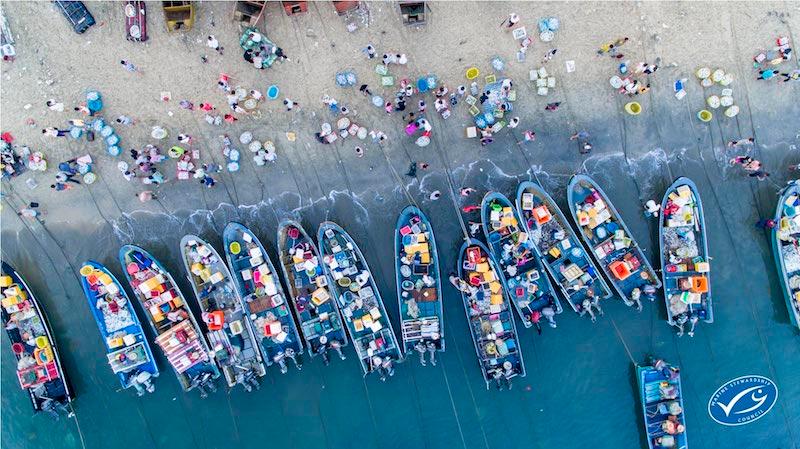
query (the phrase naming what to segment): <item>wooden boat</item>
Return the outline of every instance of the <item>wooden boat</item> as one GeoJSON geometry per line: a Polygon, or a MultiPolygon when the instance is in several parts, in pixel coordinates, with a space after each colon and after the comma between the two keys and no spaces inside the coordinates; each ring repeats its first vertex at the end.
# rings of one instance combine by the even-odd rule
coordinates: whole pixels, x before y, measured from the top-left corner
{"type": "Polygon", "coordinates": [[[437,249],[432,227],[429,221],[418,207],[408,206],[401,211],[397,221],[394,240],[397,291],[401,321],[403,346],[406,354],[415,350],[419,353],[421,364],[425,365],[425,353],[430,351],[431,363],[436,364],[434,352],[445,350],[442,299],[441,277],[437,249]]]}
{"type": "Polygon", "coordinates": [[[267,253],[258,238],[247,228],[239,223],[231,222],[225,228],[223,235],[226,257],[243,303],[245,318],[249,323],[259,344],[262,356],[268,367],[277,363],[282,373],[287,373],[286,359],[292,359],[297,369],[301,369],[300,355],[303,351],[303,346],[284,291],[277,273],[267,253]]]}
{"type": "Polygon", "coordinates": [[[8,336],[15,359],[16,377],[21,388],[28,393],[34,412],[44,411],[57,416],[59,410],[71,415],[67,408],[75,397],[70,387],[63,368],[53,334],[44,311],[23,279],[10,265],[3,261],[0,277],[0,289],[2,289],[2,307],[1,314],[3,326],[8,336]]]}
{"type": "Polygon", "coordinates": [[[553,199],[538,184],[528,181],[520,184],[517,192],[516,205],[522,219],[523,228],[529,235],[539,256],[550,274],[573,309],[583,315],[588,312],[594,322],[595,317],[592,308],[596,308],[598,313],[602,314],[599,304],[600,300],[611,296],[610,289],[568,223],[566,218],[553,199]]]}
{"type": "Polygon", "coordinates": [[[800,184],[796,181],[787,186],[782,190],[777,206],[774,220],[776,225],[771,232],[772,247],[791,321],[795,326],[800,327],[800,251],[797,246],[800,239],[800,184]]]}
{"type": "Polygon", "coordinates": [[[124,7],[125,23],[127,34],[127,40],[135,42],[142,42],[147,41],[148,37],[147,32],[146,9],[145,1],[141,0],[127,0],[124,7]]]}
{"type": "Polygon", "coordinates": [[[644,365],[635,365],[638,386],[648,445],[650,449],[672,448],[679,449],[688,449],[688,444],[685,427],[685,418],[682,395],[679,369],[671,366],[662,360],[657,360],[644,365]]]}
{"type": "Polygon", "coordinates": [[[329,362],[328,351],[332,349],[344,360],[342,348],[348,345],[348,338],[337,303],[331,292],[331,281],[325,272],[316,246],[299,223],[291,220],[284,220],[279,224],[277,239],[282,272],[290,293],[292,303],[297,317],[300,322],[303,337],[312,357],[320,355],[327,366],[329,362]]]}
{"type": "Polygon", "coordinates": [[[170,273],[149,253],[140,247],[132,245],[124,245],[119,252],[119,258],[122,269],[131,288],[147,316],[151,328],[156,336],[155,343],[160,347],[175,373],[184,392],[195,388],[199,390],[201,397],[206,397],[208,393],[216,391],[215,381],[220,375],[218,367],[209,356],[210,350],[189,306],[170,273]]]}
{"type": "Polygon", "coordinates": [[[662,274],[667,311],[668,323],[679,328],[679,334],[683,335],[683,326],[687,321],[691,323],[690,337],[696,324],[700,319],[712,324],[713,320],[709,258],[702,204],[695,184],[687,178],[681,176],[666,190],[661,206],[662,212],[659,223],[659,234],[662,274]]]}
{"type": "Polygon", "coordinates": [[[635,306],[639,311],[642,307],[639,297],[643,295],[654,301],[655,293],[662,285],[650,263],[623,220],[606,194],[592,178],[586,175],[575,174],[571,179],[567,189],[568,205],[573,220],[585,245],[589,249],[598,265],[601,266],[616,291],[628,306],[635,306]]]}
{"type": "Polygon", "coordinates": [[[499,267],[485,246],[476,240],[469,239],[461,246],[458,265],[459,287],[477,356],[487,390],[493,381],[498,389],[502,389],[504,385],[511,389],[511,379],[518,376],[522,377],[526,375],[523,357],[507,293],[502,286],[499,267]]]}
{"type": "Polygon", "coordinates": [[[150,347],[130,299],[120,283],[106,267],[90,259],[80,268],[81,284],[104,343],[108,362],[113,372],[118,378],[123,389],[134,387],[140,397],[146,392],[153,393],[155,389],[152,379],[159,376],[159,372],[150,347]]]}
{"type": "Polygon", "coordinates": [[[338,225],[332,222],[322,222],[318,230],[318,240],[322,252],[324,269],[332,280],[331,289],[337,299],[361,365],[364,375],[377,372],[383,380],[394,374],[394,363],[403,361],[403,356],[395,336],[380,293],[371,272],[363,255],[351,236],[338,225]]]}
{"type": "Polygon", "coordinates": [[[545,272],[540,258],[527,232],[521,229],[519,214],[507,197],[497,192],[488,192],[481,203],[482,228],[490,251],[499,267],[499,277],[524,326],[528,328],[535,324],[540,331],[539,321],[543,315],[552,327],[557,327],[553,315],[563,311],[550,280],[545,272]]]}
{"type": "Polygon", "coordinates": [[[207,338],[213,353],[213,357],[225,376],[229,389],[241,384],[246,391],[259,388],[258,378],[264,375],[266,371],[256,338],[244,308],[244,302],[238,293],[229,270],[215,249],[208,243],[196,236],[190,234],[183,237],[180,244],[182,258],[186,272],[201,311],[207,338]]]}

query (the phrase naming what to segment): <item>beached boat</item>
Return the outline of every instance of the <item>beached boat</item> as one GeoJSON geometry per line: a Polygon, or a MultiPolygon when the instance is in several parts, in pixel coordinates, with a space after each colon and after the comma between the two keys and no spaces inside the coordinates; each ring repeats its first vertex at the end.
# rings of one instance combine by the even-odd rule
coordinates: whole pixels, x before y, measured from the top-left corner
{"type": "Polygon", "coordinates": [[[301,369],[300,355],[303,351],[302,343],[278,275],[261,242],[249,229],[239,223],[231,222],[225,228],[223,235],[226,257],[233,274],[245,311],[245,318],[249,323],[260,346],[262,356],[268,367],[277,363],[282,373],[288,372],[286,360],[291,359],[297,369],[301,369]]]}
{"type": "Polygon", "coordinates": [[[419,353],[421,365],[425,365],[425,352],[430,353],[430,362],[435,365],[435,352],[445,350],[441,279],[438,255],[432,227],[426,216],[415,206],[406,206],[399,215],[395,231],[394,243],[397,290],[401,322],[403,346],[406,354],[415,350],[419,353]]]}
{"type": "Polygon", "coordinates": [[[190,234],[184,236],[180,243],[181,254],[188,277],[201,311],[207,338],[215,360],[222,371],[230,388],[241,384],[246,391],[259,388],[258,378],[264,375],[266,371],[256,338],[244,309],[243,302],[237,291],[228,268],[215,249],[208,243],[196,236],[190,234]]]}
{"type": "Polygon", "coordinates": [[[610,289],[573,231],[562,212],[549,194],[538,184],[528,181],[520,184],[517,191],[516,206],[522,217],[523,228],[529,235],[539,256],[550,274],[574,310],[582,315],[589,313],[590,317],[595,320],[594,308],[602,315],[602,310],[599,305],[600,300],[611,296],[610,289]]]}
{"type": "Polygon", "coordinates": [[[151,349],[129,297],[120,283],[106,267],[92,260],[84,263],[80,270],[81,283],[91,311],[104,342],[108,363],[118,378],[123,389],[134,387],[139,396],[156,391],[152,380],[160,374],[153,357],[151,349]]]}
{"type": "Polygon", "coordinates": [[[508,198],[497,192],[488,192],[481,203],[481,221],[488,247],[499,267],[500,278],[524,326],[528,328],[535,325],[541,333],[540,321],[543,316],[552,328],[556,327],[554,315],[563,311],[550,280],[545,272],[540,258],[527,232],[521,229],[521,220],[517,211],[508,198]]]}
{"type": "Polygon", "coordinates": [[[2,291],[2,323],[10,342],[15,359],[16,376],[21,388],[28,393],[34,412],[44,411],[56,416],[59,410],[71,415],[67,408],[75,396],[69,385],[65,375],[51,329],[44,312],[30,289],[20,275],[10,265],[3,261],[0,277],[0,287],[2,291]]]}
{"type": "Polygon", "coordinates": [[[493,381],[498,390],[506,386],[511,389],[511,379],[518,376],[522,377],[526,375],[523,357],[509,300],[500,280],[499,267],[485,246],[476,240],[469,239],[460,247],[458,271],[459,286],[471,334],[478,360],[487,389],[493,381]]]}
{"type": "Polygon", "coordinates": [[[328,350],[334,350],[342,360],[346,359],[341,349],[348,344],[348,338],[342,320],[338,305],[331,292],[331,282],[322,265],[322,261],[316,246],[299,223],[291,220],[284,220],[279,225],[277,238],[279,254],[283,275],[289,290],[294,309],[301,326],[302,336],[312,357],[320,355],[327,366],[329,362],[328,350]]]}
{"type": "Polygon", "coordinates": [[[577,174],[572,177],[567,189],[568,205],[573,220],[579,229],[579,233],[586,247],[590,249],[598,265],[602,267],[607,277],[626,305],[635,307],[641,311],[641,295],[654,301],[656,291],[661,287],[661,281],[620,215],[606,194],[593,179],[586,175],[577,174]]]}
{"type": "Polygon", "coordinates": [[[364,375],[378,372],[382,380],[394,374],[394,363],[402,361],[403,356],[394,333],[381,296],[371,272],[362,253],[349,234],[338,225],[332,222],[322,222],[318,231],[318,240],[322,252],[324,268],[334,282],[330,284],[348,328],[349,334],[359,358],[364,375]]]}
{"type": "Polygon", "coordinates": [[[800,327],[800,251],[797,246],[800,239],[800,184],[796,181],[783,188],[777,206],[774,220],[776,225],[772,230],[772,247],[791,321],[795,326],[800,327]]]}
{"type": "Polygon", "coordinates": [[[666,190],[661,206],[662,215],[660,219],[659,234],[663,285],[667,310],[668,323],[679,328],[679,335],[683,335],[685,322],[691,322],[691,328],[688,335],[692,336],[696,324],[700,319],[712,324],[713,315],[711,291],[709,257],[702,204],[695,184],[687,178],[681,176],[666,190]]]}
{"type": "Polygon", "coordinates": [[[665,448],[684,449],[688,448],[687,436],[685,426],[685,417],[682,397],[680,373],[678,368],[669,365],[662,360],[651,360],[645,365],[635,365],[644,422],[648,445],[650,449],[661,449],[665,448]]]}
{"type": "Polygon", "coordinates": [[[155,343],[160,347],[175,373],[184,392],[195,388],[199,390],[201,397],[206,397],[208,393],[216,391],[215,381],[220,375],[218,367],[209,356],[210,351],[199,326],[184,297],[170,273],[149,253],[140,247],[132,245],[125,245],[119,249],[119,258],[122,269],[132,290],[146,314],[151,328],[156,336],[155,343]]]}

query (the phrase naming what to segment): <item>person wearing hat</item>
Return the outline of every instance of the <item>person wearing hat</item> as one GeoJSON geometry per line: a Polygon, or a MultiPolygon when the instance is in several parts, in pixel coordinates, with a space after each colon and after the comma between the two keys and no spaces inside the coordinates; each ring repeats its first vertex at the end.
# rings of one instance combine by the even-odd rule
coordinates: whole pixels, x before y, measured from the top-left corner
{"type": "Polygon", "coordinates": [[[645,207],[645,214],[644,214],[646,218],[658,218],[661,206],[651,199],[646,202],[645,207]]]}
{"type": "Polygon", "coordinates": [[[421,340],[420,340],[414,345],[414,349],[419,355],[420,359],[420,363],[422,366],[426,366],[425,354],[427,351],[426,344],[421,340]]]}
{"type": "Polygon", "coordinates": [[[431,335],[431,340],[426,341],[426,348],[430,355],[430,361],[433,366],[436,366],[435,353],[438,349],[437,346],[436,341],[438,341],[440,337],[438,332],[436,332],[431,335]]]}
{"type": "Polygon", "coordinates": [[[504,23],[507,29],[510,29],[517,25],[517,24],[520,20],[520,19],[519,15],[515,13],[511,13],[508,18],[504,21],[504,23]]]}

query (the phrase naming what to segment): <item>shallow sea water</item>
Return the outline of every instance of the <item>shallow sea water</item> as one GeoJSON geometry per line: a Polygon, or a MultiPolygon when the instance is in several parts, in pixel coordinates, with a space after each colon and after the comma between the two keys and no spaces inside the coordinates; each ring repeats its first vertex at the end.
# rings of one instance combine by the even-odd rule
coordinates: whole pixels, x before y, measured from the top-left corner
{"type": "MultiPolygon", "coordinates": [[[[699,325],[695,337],[678,338],[666,324],[663,299],[646,304],[641,314],[627,308],[617,299],[606,301],[605,314],[595,325],[566,309],[558,318],[558,329],[546,328],[541,336],[519,325],[521,345],[529,375],[515,381],[511,392],[484,389],[459,295],[446,284],[444,300],[447,349],[436,366],[421,367],[413,354],[385,384],[374,378],[364,379],[349,347],[346,361],[333,360],[330,366],[307,359],[301,373],[291,369],[286,376],[270,370],[257,393],[219,391],[203,401],[196,393],[183,394],[161,354],[156,355],[162,372],[154,395],[138,398],[131,392],[121,392],[108,367],[75,274],[83,260],[94,257],[120,275],[115,253],[121,243],[134,242],[151,251],[174,274],[185,294],[190,292],[178,256],[178,242],[184,233],[197,233],[220,248],[220,232],[229,219],[244,222],[262,239],[273,257],[277,220],[287,215],[300,219],[310,233],[326,218],[336,221],[352,234],[366,255],[397,330],[391,238],[394,222],[406,200],[401,185],[351,195],[340,187],[359,177],[354,167],[345,167],[347,175],[320,179],[317,185],[296,193],[285,193],[257,205],[235,207],[224,203],[211,210],[179,211],[171,215],[137,212],[103,224],[91,231],[62,228],[51,234],[3,233],[4,254],[27,279],[51,316],[68,374],[78,396],[74,405],[78,418],[52,422],[45,416],[31,417],[23,394],[17,389],[10,364],[2,364],[3,448],[65,448],[84,447],[221,448],[237,447],[346,448],[503,448],[598,447],[635,448],[645,446],[631,358],[641,362],[647,354],[655,354],[681,366],[689,442],[699,448],[757,447],[796,448],[800,437],[800,355],[797,330],[791,328],[765,235],[751,226],[758,215],[770,214],[776,199],[731,173],[711,155],[690,148],[666,153],[659,149],[637,155],[598,152],[583,162],[526,149],[528,160],[536,159],[538,165],[528,169],[514,142],[500,140],[491,159],[479,160],[452,168],[453,183],[480,187],[478,196],[491,188],[513,196],[519,180],[538,179],[563,207],[570,170],[583,169],[602,185],[651,259],[657,255],[656,226],[641,215],[641,201],[660,196],[673,177],[688,175],[698,184],[704,205],[712,258],[712,286],[715,303],[715,324],[699,325]],[[776,407],[760,420],[742,427],[722,427],[709,418],[706,407],[711,394],[726,381],[750,373],[774,379],[781,393],[776,407]]],[[[419,201],[434,225],[443,269],[453,268],[462,234],[447,191],[439,202],[419,201]]],[[[445,174],[434,171],[405,186],[414,198],[427,198],[428,191],[446,185],[445,174]]],[[[3,357],[10,359],[4,339],[3,357]]]]}

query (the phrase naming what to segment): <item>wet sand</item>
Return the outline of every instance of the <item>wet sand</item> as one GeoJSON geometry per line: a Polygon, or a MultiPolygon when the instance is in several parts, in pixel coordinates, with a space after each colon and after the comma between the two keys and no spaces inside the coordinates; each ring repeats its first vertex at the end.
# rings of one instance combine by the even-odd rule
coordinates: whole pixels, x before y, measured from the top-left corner
{"type": "Polygon", "coordinates": [[[58,193],[48,191],[55,170],[33,176],[41,186],[30,191],[24,183],[29,173],[3,184],[2,255],[25,276],[50,316],[70,379],[77,393],[76,420],[33,417],[8,363],[2,365],[2,447],[51,448],[93,447],[331,447],[392,448],[397,447],[538,448],[586,446],[633,448],[645,446],[630,354],[638,362],[651,352],[682,366],[688,435],[692,447],[800,447],[800,398],[798,332],[790,324],[766,235],[752,224],[774,212],[777,189],[791,177],[786,167],[800,162],[800,84],[756,81],[750,58],[760,49],[800,28],[800,9],[796,3],[547,3],[535,4],[435,3],[426,29],[403,28],[396,4],[369,3],[370,25],[350,34],[327,2],[310,4],[308,14],[289,18],[275,5],[268,6],[266,34],[285,50],[291,61],[260,72],[242,62],[230,4],[205,2],[199,6],[194,30],[167,35],[158,3],[148,3],[150,41],[140,45],[125,41],[122,7],[115,3],[88,4],[99,24],[84,35],[75,35],[50,3],[3,3],[17,42],[18,60],[2,64],[2,129],[11,131],[20,143],[45,151],[52,168],[63,159],[90,152],[97,161],[98,183],[58,193]],[[142,398],[121,391],[109,368],[77,278],[81,262],[92,257],[118,274],[117,249],[128,242],[143,246],[161,260],[189,295],[177,249],[182,234],[195,233],[221,249],[221,231],[230,219],[247,224],[261,239],[274,259],[277,222],[287,216],[301,221],[311,234],[324,219],[334,220],[352,234],[366,256],[397,327],[392,234],[397,214],[412,198],[433,221],[443,269],[453,268],[463,236],[448,185],[476,187],[475,202],[489,189],[512,195],[521,180],[538,180],[563,207],[568,178],[578,170],[590,174],[602,185],[656,266],[657,228],[641,214],[641,203],[660,196],[676,176],[688,176],[697,183],[704,205],[712,263],[715,323],[699,326],[695,338],[673,336],[661,298],[637,314],[615,299],[607,302],[605,316],[593,324],[565,309],[555,330],[520,330],[528,374],[509,393],[484,390],[459,295],[445,286],[446,351],[437,367],[421,368],[412,356],[387,383],[362,378],[354,354],[325,368],[317,359],[284,376],[270,370],[259,393],[219,392],[206,400],[181,392],[163,357],[156,355],[162,372],[155,395],[142,398]],[[333,73],[349,67],[379,92],[377,76],[359,49],[371,41],[379,49],[408,53],[409,65],[391,72],[410,77],[432,72],[452,86],[465,82],[463,71],[472,64],[488,75],[490,56],[502,55],[517,89],[516,112],[523,122],[513,134],[503,130],[489,148],[463,137],[470,120],[462,103],[446,122],[432,115],[433,144],[420,149],[403,133],[400,114],[388,115],[354,90],[336,88],[333,73]],[[204,160],[222,163],[220,133],[237,136],[246,129],[277,144],[277,164],[256,168],[245,150],[240,173],[223,173],[214,189],[174,180],[174,162],[167,162],[164,171],[172,180],[158,189],[159,200],[142,204],[133,196],[144,187],[125,181],[99,143],[41,137],[42,126],[63,126],[72,114],[47,111],[43,102],[54,97],[69,107],[81,101],[88,87],[102,91],[107,119],[125,113],[141,123],[119,130],[125,148],[144,146],[154,124],[198,137],[204,160]],[[220,71],[230,74],[238,85],[264,90],[273,82],[303,107],[288,114],[278,101],[263,104],[263,118],[215,128],[176,104],[182,97],[226,107],[214,84],[220,71]],[[780,391],[777,407],[761,419],[744,427],[721,427],[707,416],[708,397],[724,382],[751,373],[774,379],[780,391]],[[636,118],[622,112],[623,100],[607,84],[618,63],[595,55],[596,46],[626,35],[632,39],[623,49],[630,61],[663,59],[648,94],[638,99],[645,110],[636,118]],[[334,118],[319,102],[326,92],[359,111],[355,121],[387,132],[391,143],[382,150],[368,142],[364,159],[355,157],[353,137],[328,146],[317,144],[312,133],[334,118]],[[735,119],[716,118],[706,125],[694,118],[707,96],[691,74],[702,64],[734,73],[734,98],[743,110],[735,119]],[[563,24],[551,46],[535,40],[525,63],[514,62],[515,42],[497,26],[514,10],[531,31],[537,18],[555,14],[563,24]],[[732,154],[725,142],[755,136],[754,154],[773,175],[765,182],[754,181],[726,163],[732,154]],[[539,98],[527,77],[545,51],[555,47],[559,54],[546,66],[559,82],[553,94],[539,98]],[[32,199],[42,204],[44,223],[19,219],[13,212],[32,199]],[[567,137],[581,128],[591,132],[594,151],[586,158],[567,137]],[[414,181],[403,176],[411,160],[428,162],[432,166],[414,181]],[[227,48],[222,58],[203,44],[210,33],[227,48]],[[689,77],[685,99],[674,99],[672,83],[689,77]],[[144,69],[144,75],[129,74],[118,63],[124,57],[144,69]],[[538,140],[521,146],[523,129],[534,129],[538,140]],[[544,112],[545,103],[563,101],[559,111],[544,112]],[[565,60],[576,60],[577,72],[565,73],[565,60]],[[173,93],[169,104],[158,100],[161,90],[173,93]],[[437,202],[427,199],[434,189],[445,193],[437,202]],[[286,131],[298,132],[295,143],[286,140],[286,131]],[[37,121],[35,129],[24,125],[29,116],[37,121]]]}

